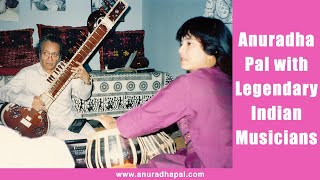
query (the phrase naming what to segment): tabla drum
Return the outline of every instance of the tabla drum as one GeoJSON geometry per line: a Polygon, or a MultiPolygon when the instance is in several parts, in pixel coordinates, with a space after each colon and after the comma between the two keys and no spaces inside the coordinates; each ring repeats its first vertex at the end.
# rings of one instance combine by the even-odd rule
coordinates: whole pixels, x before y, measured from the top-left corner
{"type": "Polygon", "coordinates": [[[100,131],[96,133],[88,139],[85,160],[88,168],[110,168],[117,167],[121,166],[125,164],[144,164],[157,155],[163,153],[174,154],[176,151],[176,147],[174,141],[166,133],[162,132],[158,133],[154,135],[150,135],[142,137],[138,137],[134,139],[127,139],[121,136],[117,128],[109,130],[100,131]]]}

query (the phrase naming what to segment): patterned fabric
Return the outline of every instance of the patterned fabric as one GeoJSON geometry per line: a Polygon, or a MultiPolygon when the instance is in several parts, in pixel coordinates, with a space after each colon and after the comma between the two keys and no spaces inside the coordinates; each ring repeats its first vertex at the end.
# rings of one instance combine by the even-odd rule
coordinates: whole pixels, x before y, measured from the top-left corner
{"type": "MultiPolygon", "coordinates": [[[[171,75],[167,73],[158,71],[150,73],[130,73],[106,74],[99,71],[93,71],[89,73],[93,79],[94,87],[91,98],[85,101],[75,97],[73,97],[74,104],[77,111],[82,113],[82,116],[89,119],[98,115],[104,114],[108,114],[114,117],[118,117],[134,107],[147,101],[159,90],[170,83],[174,79],[171,75]]],[[[0,87],[7,83],[11,80],[13,76],[0,76],[0,87]]]]}
{"type": "Polygon", "coordinates": [[[67,61],[70,60],[75,53],[86,39],[88,35],[88,31],[86,26],[77,27],[67,26],[49,26],[41,24],[37,24],[39,37],[40,39],[45,36],[49,35],[53,35],[57,37],[61,38],[63,45],[63,52],[62,59],[67,61]]]}
{"type": "Polygon", "coordinates": [[[114,33],[110,34],[109,33],[105,39],[104,39],[102,43],[102,47],[100,50],[100,70],[104,70],[106,65],[109,69],[124,67],[131,53],[132,53],[137,50],[137,54],[136,57],[143,57],[144,55],[144,43],[143,45],[144,37],[144,30],[137,30],[133,31],[118,31],[114,33]]]}
{"type": "Polygon", "coordinates": [[[162,72],[142,73],[130,73],[108,74],[101,73],[100,71],[94,71],[90,73],[93,80],[94,85],[94,89],[92,95],[90,99],[86,101],[81,100],[77,98],[73,98],[75,105],[76,109],[82,113],[84,118],[88,118],[103,114],[108,114],[114,117],[118,117],[129,110],[145,102],[151,98],[157,91],[165,86],[174,79],[167,73],[162,72]]]}
{"type": "Polygon", "coordinates": [[[29,29],[12,30],[4,31],[0,31],[0,49],[3,48],[25,48],[29,47],[29,48],[33,47],[33,35],[34,29],[28,28],[29,29]]]}
{"type": "Polygon", "coordinates": [[[0,48],[0,55],[1,53],[0,60],[0,75],[14,75],[23,68],[25,67],[36,63],[39,62],[36,52],[36,48],[0,48]]]}

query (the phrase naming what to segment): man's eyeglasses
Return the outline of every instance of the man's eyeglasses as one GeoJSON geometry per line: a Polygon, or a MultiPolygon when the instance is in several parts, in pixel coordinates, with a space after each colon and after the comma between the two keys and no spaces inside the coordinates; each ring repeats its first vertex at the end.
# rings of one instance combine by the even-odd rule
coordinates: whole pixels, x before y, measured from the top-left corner
{"type": "Polygon", "coordinates": [[[41,53],[43,58],[46,59],[49,57],[53,58],[51,59],[55,59],[59,58],[60,54],[61,53],[50,53],[46,51],[44,51],[41,53]]]}

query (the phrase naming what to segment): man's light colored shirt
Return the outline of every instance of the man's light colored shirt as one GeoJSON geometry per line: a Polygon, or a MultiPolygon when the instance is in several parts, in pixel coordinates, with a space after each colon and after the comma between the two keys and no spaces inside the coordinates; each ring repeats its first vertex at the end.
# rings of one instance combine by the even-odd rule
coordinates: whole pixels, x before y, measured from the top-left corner
{"type": "MultiPolygon", "coordinates": [[[[11,102],[26,107],[32,107],[33,98],[40,95],[50,88],[51,84],[47,80],[49,74],[45,72],[42,68],[40,62],[31,66],[24,68],[18,73],[14,76],[10,82],[4,86],[0,87],[0,100],[7,102],[11,102]]],[[[72,101],[71,96],[73,95],[85,100],[89,98],[91,94],[92,89],[92,85],[88,85],[84,84],[82,80],[78,79],[73,79],[65,88],[55,101],[51,105],[48,111],[48,115],[50,119],[51,129],[54,129],[54,127],[68,128],[75,118],[79,118],[82,116],[76,110],[72,101]]]]}

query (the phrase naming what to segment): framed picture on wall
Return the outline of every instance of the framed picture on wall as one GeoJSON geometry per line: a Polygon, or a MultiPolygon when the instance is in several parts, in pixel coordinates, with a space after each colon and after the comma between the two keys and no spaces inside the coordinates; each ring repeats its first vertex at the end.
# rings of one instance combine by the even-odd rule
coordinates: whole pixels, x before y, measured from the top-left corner
{"type": "MultiPolygon", "coordinates": [[[[96,13],[95,11],[99,10],[101,7],[102,12],[104,12],[108,13],[111,9],[113,7],[114,7],[118,0],[91,0],[91,12],[95,12],[96,13]]],[[[124,16],[122,16],[119,20],[119,22],[124,22],[124,16]]]]}
{"type": "Polygon", "coordinates": [[[19,21],[19,1],[17,0],[0,0],[0,21],[19,21]]]}
{"type": "Polygon", "coordinates": [[[97,10],[102,6],[102,1],[104,0],[91,0],[91,12],[93,12],[97,10]]]}
{"type": "Polygon", "coordinates": [[[225,0],[221,1],[217,0],[207,0],[206,2],[206,6],[204,12],[204,16],[207,17],[213,17],[219,19],[225,23],[228,24],[232,24],[232,0],[225,0]]]}
{"type": "Polygon", "coordinates": [[[100,9],[101,6],[106,12],[108,12],[110,8],[114,6],[114,4],[118,1],[116,0],[91,0],[91,11],[93,12],[100,9]]]}
{"type": "Polygon", "coordinates": [[[66,0],[30,0],[31,2],[31,9],[35,11],[66,11],[66,0]]]}

